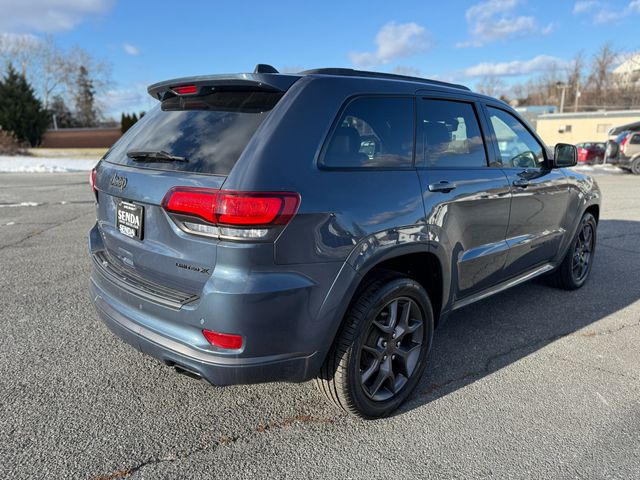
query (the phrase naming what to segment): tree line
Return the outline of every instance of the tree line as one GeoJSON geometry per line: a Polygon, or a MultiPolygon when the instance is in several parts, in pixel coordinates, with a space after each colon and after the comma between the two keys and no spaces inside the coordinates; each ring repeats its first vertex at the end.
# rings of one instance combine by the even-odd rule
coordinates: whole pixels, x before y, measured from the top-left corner
{"type": "Polygon", "coordinates": [[[38,37],[0,35],[0,129],[4,131],[3,137],[12,136],[19,143],[37,147],[47,127],[65,128],[70,127],[94,127],[104,120],[102,105],[97,101],[97,95],[104,90],[110,82],[108,64],[95,59],[86,51],[78,47],[67,50],[61,49],[50,36],[40,40],[38,37]]]}
{"type": "Polygon", "coordinates": [[[510,87],[498,77],[488,76],[481,79],[476,88],[479,92],[499,98],[516,106],[542,105],[560,105],[563,91],[565,96],[564,111],[593,111],[603,109],[626,109],[640,107],[640,79],[616,74],[612,70],[624,61],[635,57],[616,50],[609,42],[600,47],[596,53],[589,57],[580,52],[565,66],[551,65],[547,71],[527,81],[514,84],[510,87]]]}

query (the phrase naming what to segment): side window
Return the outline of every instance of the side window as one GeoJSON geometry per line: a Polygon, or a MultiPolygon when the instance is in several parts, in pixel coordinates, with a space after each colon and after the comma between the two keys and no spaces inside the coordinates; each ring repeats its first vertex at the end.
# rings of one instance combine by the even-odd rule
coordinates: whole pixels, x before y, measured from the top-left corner
{"type": "Polygon", "coordinates": [[[342,113],[323,153],[321,164],[328,167],[397,168],[411,167],[413,163],[414,137],[414,101],[412,97],[360,97],[350,102],[342,113]]]}
{"type": "Polygon", "coordinates": [[[632,144],[636,145],[640,144],[640,134],[636,134],[630,139],[629,143],[632,144]]]}
{"type": "Polygon", "coordinates": [[[487,107],[491,123],[496,136],[502,162],[504,167],[524,168],[538,168],[544,165],[544,158],[543,147],[518,119],[509,113],[502,110],[491,107],[487,107]]]}
{"type": "Polygon", "coordinates": [[[473,105],[469,103],[445,100],[422,99],[419,122],[424,153],[424,157],[420,165],[428,167],[454,167],[463,168],[487,166],[486,154],[478,121],[473,105]]]}

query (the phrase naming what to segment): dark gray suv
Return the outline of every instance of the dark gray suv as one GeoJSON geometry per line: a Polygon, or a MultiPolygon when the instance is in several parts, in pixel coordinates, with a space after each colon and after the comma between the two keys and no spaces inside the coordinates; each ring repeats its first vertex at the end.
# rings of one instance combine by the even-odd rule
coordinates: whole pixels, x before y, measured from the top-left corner
{"type": "Polygon", "coordinates": [[[586,281],[593,262],[601,191],[590,177],[566,168],[576,164],[575,146],[559,144],[552,153],[514,110],[500,101],[473,93],[463,86],[410,77],[342,69],[318,69],[295,74],[280,74],[270,66],[258,65],[254,73],[183,78],[151,85],[149,92],[160,103],[113,146],[91,174],[97,202],[97,221],[88,238],[94,266],[90,292],[101,319],[126,342],[181,372],[221,385],[274,381],[314,381],[329,400],[348,412],[365,417],[384,416],[400,405],[417,384],[427,364],[434,329],[453,311],[545,273],[559,288],[576,289],[586,281]]]}

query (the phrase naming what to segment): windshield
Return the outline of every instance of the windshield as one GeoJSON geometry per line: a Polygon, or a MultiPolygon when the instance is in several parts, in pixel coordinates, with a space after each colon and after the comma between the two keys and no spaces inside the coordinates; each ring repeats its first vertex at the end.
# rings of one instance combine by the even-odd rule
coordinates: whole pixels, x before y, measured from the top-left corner
{"type": "Polygon", "coordinates": [[[184,171],[200,173],[227,175],[244,150],[259,126],[281,97],[281,93],[257,91],[218,91],[208,95],[193,97],[171,97],[155,107],[130,129],[112,148],[104,158],[107,162],[144,168],[184,171]],[[126,154],[132,152],[164,152],[165,159],[151,156],[144,158],[126,154]],[[167,155],[186,161],[167,162],[167,155]]]}

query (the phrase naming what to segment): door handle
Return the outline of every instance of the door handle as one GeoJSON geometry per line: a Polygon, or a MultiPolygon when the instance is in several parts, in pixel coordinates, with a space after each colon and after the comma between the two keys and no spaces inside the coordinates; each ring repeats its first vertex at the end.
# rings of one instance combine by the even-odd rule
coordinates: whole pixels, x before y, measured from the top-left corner
{"type": "Polygon", "coordinates": [[[447,193],[457,188],[457,185],[448,181],[441,181],[441,182],[427,185],[430,192],[438,192],[447,193]]]}
{"type": "Polygon", "coordinates": [[[513,181],[513,185],[520,188],[527,188],[530,184],[529,180],[528,180],[524,178],[520,178],[513,181]]]}

